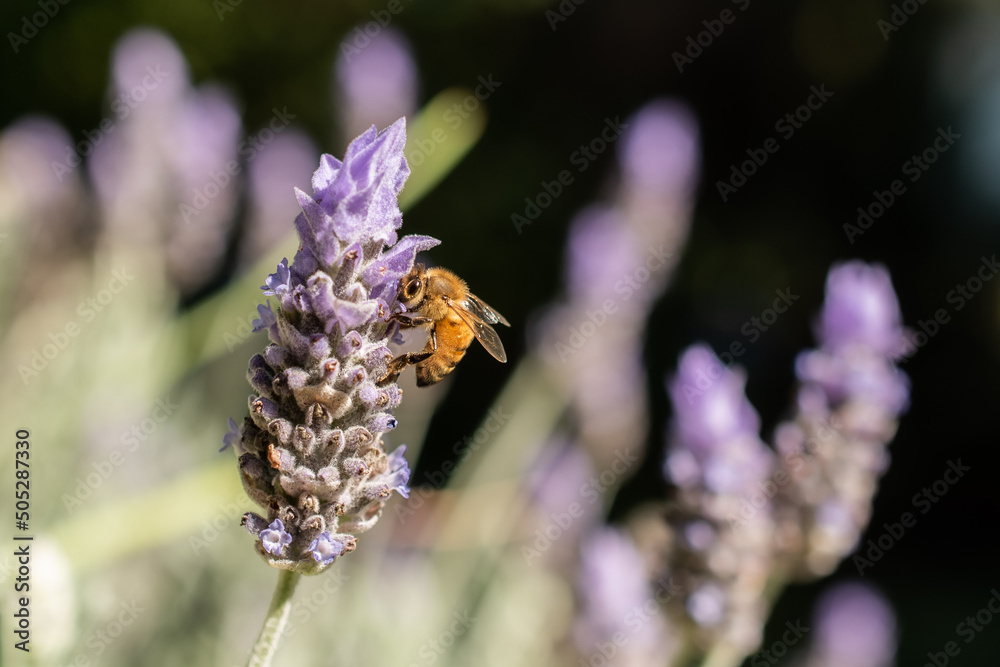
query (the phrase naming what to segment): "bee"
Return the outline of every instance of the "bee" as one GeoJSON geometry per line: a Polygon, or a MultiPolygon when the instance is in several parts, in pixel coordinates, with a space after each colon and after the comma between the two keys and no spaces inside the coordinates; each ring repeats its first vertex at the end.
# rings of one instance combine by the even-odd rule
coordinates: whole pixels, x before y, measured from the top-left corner
{"type": "Polygon", "coordinates": [[[439,267],[428,269],[422,264],[416,264],[410,272],[401,279],[397,292],[397,298],[406,308],[407,312],[394,314],[392,318],[404,329],[421,326],[430,326],[427,344],[422,351],[402,354],[389,362],[386,374],[379,380],[379,384],[394,381],[408,365],[416,365],[417,386],[426,386],[438,382],[451,372],[466,352],[475,337],[490,354],[502,363],[506,363],[506,354],[498,334],[490,325],[498,323],[511,326],[505,318],[470,292],[464,280],[449,270],[439,267]]]}

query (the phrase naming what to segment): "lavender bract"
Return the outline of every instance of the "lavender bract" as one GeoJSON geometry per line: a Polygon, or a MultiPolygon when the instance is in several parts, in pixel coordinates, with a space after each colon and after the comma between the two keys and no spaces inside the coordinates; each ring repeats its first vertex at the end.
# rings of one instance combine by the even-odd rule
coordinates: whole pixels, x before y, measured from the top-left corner
{"type": "Polygon", "coordinates": [[[389,411],[398,405],[402,394],[396,383],[377,384],[392,356],[386,345],[393,328],[390,324],[398,279],[411,269],[417,252],[436,246],[439,241],[425,236],[396,237],[402,221],[396,198],[410,172],[404,158],[405,121],[401,119],[379,134],[373,126],[349,145],[343,162],[325,154],[313,178],[314,195],[295,190],[302,212],[294,221],[302,243],[291,265],[283,262],[262,288],[280,301],[275,308],[262,306],[255,326],[267,331],[271,344],[249,361],[248,379],[255,392],[249,399],[250,415],[244,422],[239,439],[241,480],[249,496],[268,512],[266,517],[251,512],[244,516],[244,525],[257,539],[257,552],[275,567],[314,575],[356,546],[356,535],[373,527],[393,490],[406,497],[409,469],[401,447],[387,456],[381,435],[397,425],[389,411]]]}
{"type": "Polygon", "coordinates": [[[773,522],[769,500],[762,492],[774,468],[774,455],[758,437],[759,418],[744,394],[745,377],[723,366],[707,346],[695,344],[681,355],[677,376],[667,385],[675,413],[665,469],[666,477],[678,487],[676,497],[666,510],[672,536],[666,559],[666,576],[684,591],[667,605],[677,625],[685,630],[695,649],[704,651],[719,644],[729,645],[746,655],[757,647],[768,609],[762,595],[773,565],[773,522]]]}
{"type": "Polygon", "coordinates": [[[878,479],[890,463],[886,446],[895,434],[898,417],[909,405],[909,380],[894,364],[907,348],[899,305],[886,268],[855,261],[831,267],[826,284],[826,297],[817,333],[822,347],[801,353],[795,363],[800,383],[795,420],[780,424],[775,434],[775,444],[790,482],[780,486],[776,497],[779,541],[785,568],[792,576],[808,579],[829,573],[852,550],[868,522],[878,479]]]}

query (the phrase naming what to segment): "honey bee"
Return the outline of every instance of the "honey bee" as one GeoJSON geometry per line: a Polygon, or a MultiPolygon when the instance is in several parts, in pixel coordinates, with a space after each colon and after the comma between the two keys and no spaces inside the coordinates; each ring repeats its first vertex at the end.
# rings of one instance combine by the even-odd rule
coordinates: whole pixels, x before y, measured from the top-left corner
{"type": "Polygon", "coordinates": [[[416,264],[410,272],[401,279],[397,292],[397,298],[406,308],[407,312],[392,315],[402,328],[430,326],[428,342],[422,351],[402,354],[389,362],[386,374],[379,380],[379,384],[394,381],[408,365],[416,365],[417,386],[426,386],[438,382],[451,372],[466,352],[475,337],[492,356],[501,362],[506,362],[506,354],[499,337],[490,324],[510,325],[506,319],[470,292],[464,280],[449,270],[438,267],[428,269],[422,264],[416,264]]]}

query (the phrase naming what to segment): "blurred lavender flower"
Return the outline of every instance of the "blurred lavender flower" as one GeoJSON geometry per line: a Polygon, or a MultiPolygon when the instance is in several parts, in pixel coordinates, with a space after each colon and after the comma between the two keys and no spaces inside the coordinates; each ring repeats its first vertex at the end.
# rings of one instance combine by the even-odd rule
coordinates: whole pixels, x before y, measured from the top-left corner
{"type": "Polygon", "coordinates": [[[886,268],[855,261],[832,267],[827,280],[826,299],[819,326],[820,349],[802,352],[795,363],[800,383],[795,421],[780,424],[775,434],[775,443],[790,483],[779,486],[779,542],[788,572],[807,579],[830,572],[853,548],[869,520],[877,481],[890,462],[886,447],[896,431],[897,418],[908,406],[909,380],[893,363],[905,350],[905,337],[898,303],[886,268]]]}
{"type": "Polygon", "coordinates": [[[91,239],[86,236],[86,222],[90,204],[77,172],[62,164],[73,151],[72,141],[65,129],[54,120],[38,116],[28,116],[18,120],[6,128],[0,136],[0,218],[3,222],[0,235],[14,237],[8,240],[0,239],[0,255],[8,272],[2,283],[12,279],[20,265],[32,267],[33,280],[23,281],[15,292],[17,304],[36,302],[40,291],[66,289],[59,281],[64,277],[68,257],[80,257],[88,250],[91,239]]]}
{"type": "MultiPolygon", "coordinates": [[[[247,377],[256,393],[249,398],[250,416],[241,433],[242,450],[239,465],[244,487],[252,499],[267,510],[267,518],[251,512],[244,515],[244,525],[258,540],[257,550],[273,567],[305,573],[319,573],[334,561],[332,554],[353,551],[357,535],[373,527],[393,490],[406,496],[409,470],[401,447],[387,457],[381,435],[397,425],[389,411],[400,403],[401,393],[396,383],[377,384],[392,356],[386,345],[398,279],[411,269],[417,252],[437,245],[437,240],[424,236],[407,236],[397,242],[396,230],[403,222],[396,198],[410,172],[403,156],[406,122],[402,118],[378,135],[373,126],[349,145],[343,162],[325,154],[313,178],[314,196],[295,190],[302,212],[294,221],[302,244],[287,272],[291,274],[268,332],[272,344],[251,360],[247,377]],[[264,541],[273,538],[274,522],[279,519],[289,539],[279,554],[264,541]]],[[[283,264],[265,286],[283,281],[283,264]]]]}
{"type": "Polygon", "coordinates": [[[883,596],[870,586],[859,583],[839,584],[826,591],[818,603],[814,613],[815,639],[810,649],[807,667],[893,667],[896,647],[896,627],[895,616],[890,606],[883,596]]]}
{"type": "MultiPolygon", "coordinates": [[[[614,646],[616,653],[611,658],[614,665],[641,665],[669,664],[667,660],[669,641],[665,641],[668,630],[665,619],[659,612],[659,604],[670,599],[677,592],[668,584],[653,592],[648,583],[648,568],[644,559],[627,534],[613,528],[604,527],[595,531],[583,542],[577,579],[579,610],[573,632],[577,651],[582,656],[601,654],[601,647],[614,646]]],[[[585,657],[582,664],[592,664],[585,657]]]]}
{"type": "Polygon", "coordinates": [[[286,221],[297,214],[297,204],[287,194],[295,187],[304,187],[309,182],[318,160],[319,151],[308,137],[295,129],[288,129],[276,135],[266,149],[256,154],[256,159],[248,163],[248,210],[245,230],[241,237],[240,258],[243,265],[248,265],[260,257],[268,250],[276,246],[288,232],[286,221]]]}
{"type": "Polygon", "coordinates": [[[669,605],[677,625],[688,632],[690,641],[701,652],[723,643],[745,656],[759,644],[767,610],[762,594],[771,571],[773,524],[769,499],[764,489],[774,465],[773,454],[758,437],[759,419],[743,393],[745,378],[724,366],[706,346],[696,344],[682,353],[677,374],[670,382],[668,388],[675,414],[665,467],[666,477],[678,486],[676,499],[668,505],[667,516],[673,535],[666,560],[667,576],[685,592],[669,605]]]}
{"type": "Polygon", "coordinates": [[[419,83],[417,69],[409,43],[401,33],[389,26],[374,36],[364,49],[359,49],[346,42],[342,46],[335,64],[335,106],[341,121],[341,129],[345,137],[352,137],[373,123],[377,125],[387,124],[398,117],[411,115],[416,108],[419,83]]]}
{"type": "Polygon", "coordinates": [[[549,368],[570,399],[579,422],[581,440],[599,470],[610,464],[616,452],[628,449],[638,452],[645,442],[647,405],[641,347],[644,328],[652,304],[666,287],[689,230],[692,196],[698,169],[698,126],[688,108],[668,100],[656,100],[643,107],[627,122],[618,146],[622,179],[612,203],[593,205],[578,214],[571,225],[565,269],[568,300],[544,314],[536,341],[549,368]]]}

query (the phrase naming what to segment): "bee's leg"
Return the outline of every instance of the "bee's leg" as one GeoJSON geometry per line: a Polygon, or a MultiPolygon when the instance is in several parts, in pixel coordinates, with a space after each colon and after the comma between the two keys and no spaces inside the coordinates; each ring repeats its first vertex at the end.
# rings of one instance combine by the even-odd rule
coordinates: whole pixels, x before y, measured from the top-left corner
{"type": "Polygon", "coordinates": [[[405,329],[432,324],[433,320],[429,318],[420,316],[409,316],[404,313],[397,313],[390,316],[389,320],[393,320],[399,323],[401,329],[405,329]]]}
{"type": "Polygon", "coordinates": [[[424,351],[418,352],[409,352],[398,356],[388,363],[386,373],[375,382],[380,386],[390,382],[394,382],[402,371],[408,366],[416,364],[432,355],[432,351],[424,351]]]}

